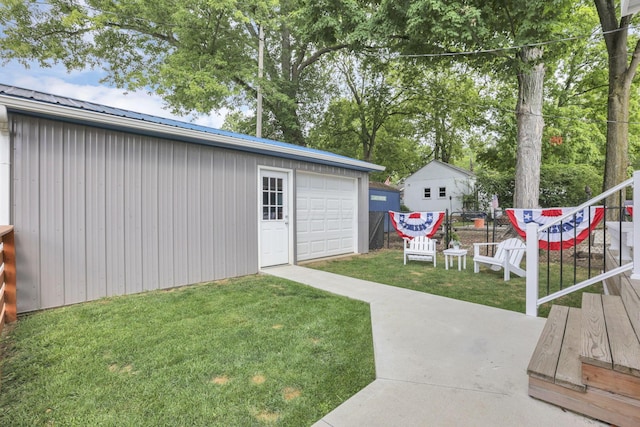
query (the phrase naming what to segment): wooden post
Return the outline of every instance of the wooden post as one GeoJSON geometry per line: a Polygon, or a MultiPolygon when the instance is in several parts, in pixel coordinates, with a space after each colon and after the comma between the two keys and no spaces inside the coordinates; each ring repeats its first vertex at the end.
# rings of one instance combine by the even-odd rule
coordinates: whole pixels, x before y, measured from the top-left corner
{"type": "Polygon", "coordinates": [[[5,289],[5,299],[6,309],[5,314],[7,323],[17,321],[16,275],[16,269],[15,246],[14,233],[13,226],[0,226],[0,238],[3,244],[4,271],[5,289]]]}

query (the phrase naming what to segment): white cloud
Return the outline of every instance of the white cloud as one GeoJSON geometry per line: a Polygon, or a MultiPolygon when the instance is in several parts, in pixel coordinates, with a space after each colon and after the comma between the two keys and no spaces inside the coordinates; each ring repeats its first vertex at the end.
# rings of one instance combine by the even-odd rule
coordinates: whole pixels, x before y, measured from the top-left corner
{"type": "Polygon", "coordinates": [[[3,70],[2,83],[43,92],[128,110],[186,122],[190,122],[205,126],[216,128],[221,127],[228,112],[228,109],[222,109],[209,115],[177,116],[165,108],[162,99],[156,95],[140,90],[133,92],[125,92],[124,90],[101,85],[96,81],[100,78],[94,75],[88,79],[85,73],[62,74],[54,67],[50,69],[25,69],[12,64],[3,70]]]}

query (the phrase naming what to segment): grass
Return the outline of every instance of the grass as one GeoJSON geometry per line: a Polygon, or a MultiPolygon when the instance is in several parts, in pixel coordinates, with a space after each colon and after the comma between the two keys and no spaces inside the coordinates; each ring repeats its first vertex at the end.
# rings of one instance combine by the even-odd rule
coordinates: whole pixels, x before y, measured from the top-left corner
{"type": "Polygon", "coordinates": [[[158,292],[104,299],[95,302],[35,313],[21,318],[11,334],[3,338],[2,373],[0,395],[0,426],[40,425],[89,426],[241,426],[293,426],[310,425],[375,379],[369,305],[269,276],[251,276],[243,278],[158,292]]]}
{"type": "MultiPolygon", "coordinates": [[[[467,269],[458,272],[456,259],[453,269],[446,270],[443,256],[438,256],[436,269],[431,262],[410,261],[404,266],[402,249],[382,249],[369,254],[305,264],[306,267],[313,268],[357,278],[471,302],[524,313],[526,302],[525,279],[511,274],[511,281],[503,281],[503,271],[493,271],[484,266],[478,274],[473,273],[472,256],[467,255],[467,269]]],[[[582,292],[602,293],[602,286],[597,284],[543,305],[539,309],[539,316],[546,317],[552,304],[560,304],[580,308],[582,292]]],[[[550,283],[557,284],[560,276],[558,265],[552,265],[550,283]]],[[[573,271],[567,268],[563,273],[563,283],[573,283],[573,271]]],[[[578,273],[578,281],[587,278],[587,268],[579,268],[578,273]]],[[[546,276],[545,285],[541,286],[540,295],[546,295],[546,276]]],[[[552,293],[560,288],[556,285],[550,287],[552,293]]]]}

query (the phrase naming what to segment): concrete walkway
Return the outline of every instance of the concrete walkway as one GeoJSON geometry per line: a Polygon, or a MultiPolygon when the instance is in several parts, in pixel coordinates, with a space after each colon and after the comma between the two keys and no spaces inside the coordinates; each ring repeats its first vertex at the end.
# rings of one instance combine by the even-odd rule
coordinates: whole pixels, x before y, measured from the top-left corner
{"type": "Polygon", "coordinates": [[[317,422],[313,427],[374,426],[515,426],[520,427],[601,426],[605,425],[534,399],[527,395],[528,378],[526,368],[546,319],[528,317],[522,314],[347,277],[297,266],[282,266],[265,269],[264,273],[287,279],[369,303],[371,308],[376,374],[376,380],[317,422]]]}

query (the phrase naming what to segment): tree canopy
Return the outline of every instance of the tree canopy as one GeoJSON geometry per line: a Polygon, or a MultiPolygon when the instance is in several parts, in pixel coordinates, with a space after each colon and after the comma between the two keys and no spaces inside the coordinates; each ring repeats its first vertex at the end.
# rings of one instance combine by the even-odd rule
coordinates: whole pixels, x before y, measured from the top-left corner
{"type": "Polygon", "coordinates": [[[358,26],[366,21],[367,8],[356,0],[344,2],[293,0],[280,1],[258,0],[249,2],[236,0],[209,1],[205,0],[126,0],[115,2],[107,0],[49,0],[45,3],[32,0],[3,2],[0,8],[0,22],[4,33],[0,41],[0,54],[4,59],[15,58],[27,64],[34,60],[45,66],[60,62],[69,70],[102,67],[107,73],[106,82],[126,89],[146,88],[159,94],[176,113],[194,112],[207,113],[216,108],[253,105],[258,86],[262,87],[265,108],[277,134],[273,136],[295,144],[305,144],[303,117],[309,108],[322,99],[325,79],[315,65],[328,53],[346,48],[356,39],[358,26]],[[265,28],[264,79],[257,78],[258,48],[258,24],[265,28]]]}

